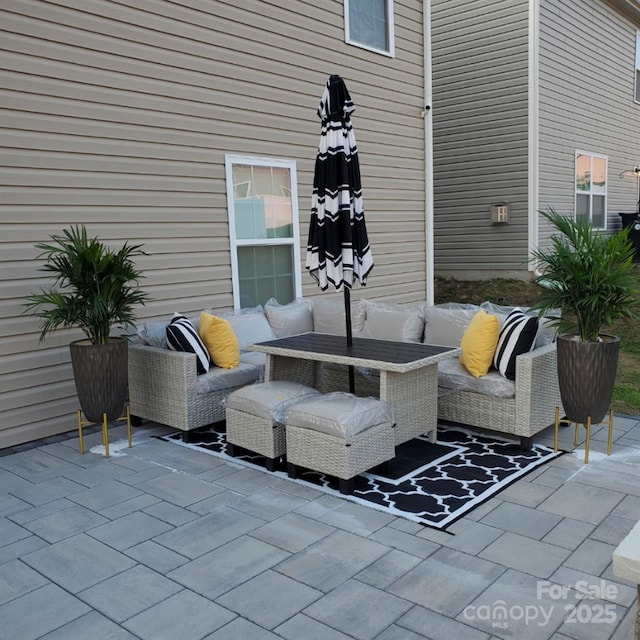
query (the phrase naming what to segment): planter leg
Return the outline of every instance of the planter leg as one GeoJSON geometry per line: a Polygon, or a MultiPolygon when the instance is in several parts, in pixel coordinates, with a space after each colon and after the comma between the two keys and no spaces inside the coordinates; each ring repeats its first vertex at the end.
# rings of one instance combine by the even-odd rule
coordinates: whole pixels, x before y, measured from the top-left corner
{"type": "Polygon", "coordinates": [[[611,455],[612,444],[613,430],[613,409],[610,409],[609,415],[608,428],[607,455],[611,455]]]}
{"type": "Polygon", "coordinates": [[[105,448],[105,457],[109,458],[110,457],[108,437],[108,426],[107,413],[103,413],[102,434],[103,444],[105,448]]]}
{"type": "Polygon", "coordinates": [[[77,412],[77,419],[79,439],[79,450],[80,454],[84,454],[83,428],[82,413],[80,409],[77,412]]]}
{"type": "Polygon", "coordinates": [[[585,425],[586,430],[585,449],[585,454],[584,461],[586,465],[588,462],[590,445],[591,425],[591,417],[589,416],[585,425]]]}
{"type": "Polygon", "coordinates": [[[132,440],[131,421],[131,417],[129,405],[127,404],[126,408],[125,421],[126,419],[128,438],[128,447],[131,448],[132,446],[132,440]]]}

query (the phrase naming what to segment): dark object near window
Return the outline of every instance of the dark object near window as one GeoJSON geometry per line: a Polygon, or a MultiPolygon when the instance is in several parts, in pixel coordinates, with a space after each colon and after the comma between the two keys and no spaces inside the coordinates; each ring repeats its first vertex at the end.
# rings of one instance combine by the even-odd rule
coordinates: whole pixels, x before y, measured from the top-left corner
{"type": "Polygon", "coordinates": [[[632,243],[635,249],[634,262],[640,262],[640,211],[632,213],[619,213],[622,223],[623,228],[631,227],[629,234],[629,239],[632,243]]]}

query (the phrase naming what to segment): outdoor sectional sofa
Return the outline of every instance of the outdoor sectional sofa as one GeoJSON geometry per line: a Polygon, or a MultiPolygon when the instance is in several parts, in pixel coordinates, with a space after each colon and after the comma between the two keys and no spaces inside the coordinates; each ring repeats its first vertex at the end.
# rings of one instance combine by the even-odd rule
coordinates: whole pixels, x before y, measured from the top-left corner
{"type": "MultiPolygon", "coordinates": [[[[239,366],[230,370],[213,366],[204,375],[197,375],[196,356],[192,353],[174,351],[167,348],[165,336],[167,321],[142,323],[138,328],[138,342],[129,345],[129,397],[131,414],[139,418],[165,424],[187,432],[224,419],[227,395],[236,389],[262,380],[265,355],[247,350],[249,344],[311,331],[334,334],[345,334],[344,309],[342,297],[322,295],[312,298],[304,298],[282,306],[270,300],[265,306],[236,313],[219,313],[231,324],[241,349],[239,366]]],[[[462,423],[519,437],[523,447],[530,447],[534,435],[553,423],[556,406],[562,412],[557,381],[554,331],[541,321],[533,350],[517,356],[515,380],[509,380],[494,369],[479,378],[472,377],[456,357],[439,363],[438,419],[462,423]]],[[[481,305],[449,304],[430,306],[419,304],[401,306],[366,300],[352,301],[353,336],[419,342],[447,346],[458,346],[471,319],[481,308],[497,317],[502,324],[511,309],[487,303],[481,305]]],[[[321,392],[347,389],[347,369],[338,365],[324,364],[316,384],[321,392]]],[[[358,370],[356,374],[356,394],[364,396],[375,395],[377,388],[376,371],[358,370]]],[[[190,319],[197,326],[198,316],[190,319]]]]}

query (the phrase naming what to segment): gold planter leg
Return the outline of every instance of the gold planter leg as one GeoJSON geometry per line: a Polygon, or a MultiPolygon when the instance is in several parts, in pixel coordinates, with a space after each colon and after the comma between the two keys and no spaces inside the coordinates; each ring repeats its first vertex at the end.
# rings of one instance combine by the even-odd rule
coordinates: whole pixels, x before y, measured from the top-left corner
{"type": "Polygon", "coordinates": [[[82,429],[83,429],[82,413],[80,409],[77,412],[77,420],[79,439],[79,450],[80,454],[84,454],[84,450],[83,433],[82,429]]]}
{"type": "MultiPolygon", "coordinates": [[[[101,428],[102,443],[105,448],[105,457],[110,457],[109,441],[108,436],[108,422],[107,413],[103,413],[101,428]]],[[[79,408],[77,412],[77,419],[79,438],[79,445],[80,453],[83,454],[84,450],[83,427],[94,423],[82,419],[82,412],[79,408]]],[[[117,420],[126,422],[127,427],[128,447],[132,448],[132,441],[131,418],[129,406],[127,404],[125,415],[117,420]]]]}
{"type": "Polygon", "coordinates": [[[105,457],[109,458],[110,457],[108,437],[108,425],[107,414],[103,412],[102,433],[103,444],[105,448],[105,457]]]}
{"type": "Polygon", "coordinates": [[[559,408],[557,405],[555,408],[555,412],[554,435],[554,452],[558,452],[559,436],[559,408]]]}
{"type": "MultiPolygon", "coordinates": [[[[589,460],[591,428],[592,426],[591,417],[588,417],[584,426],[586,431],[585,440],[585,448],[584,463],[587,464],[589,460]]],[[[558,441],[559,423],[571,424],[572,421],[565,419],[559,419],[559,410],[557,406],[555,412],[554,451],[558,452],[558,441]]],[[[610,409],[608,422],[602,424],[608,424],[607,455],[611,455],[613,431],[613,426],[614,414],[613,409],[610,409]]],[[[578,433],[580,424],[576,421],[574,433],[574,447],[578,445],[578,433]]]]}

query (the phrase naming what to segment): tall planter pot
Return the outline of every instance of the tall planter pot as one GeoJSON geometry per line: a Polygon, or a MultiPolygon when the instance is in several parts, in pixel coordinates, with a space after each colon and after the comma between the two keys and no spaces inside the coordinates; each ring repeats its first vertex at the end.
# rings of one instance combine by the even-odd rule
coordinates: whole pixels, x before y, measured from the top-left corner
{"type": "Polygon", "coordinates": [[[618,337],[607,335],[600,335],[601,342],[585,342],[575,339],[575,334],[564,334],[557,337],[557,360],[558,380],[563,407],[567,418],[574,422],[585,424],[590,416],[592,424],[602,422],[611,405],[617,369],[620,341],[618,337]]]}
{"type": "Polygon", "coordinates": [[[128,395],[127,381],[128,373],[128,343],[126,339],[112,338],[109,343],[102,345],[94,345],[85,339],[70,343],[70,351],[75,383],[81,409],[87,420],[98,423],[102,422],[102,414],[106,412],[108,421],[121,417],[128,395]]]}

